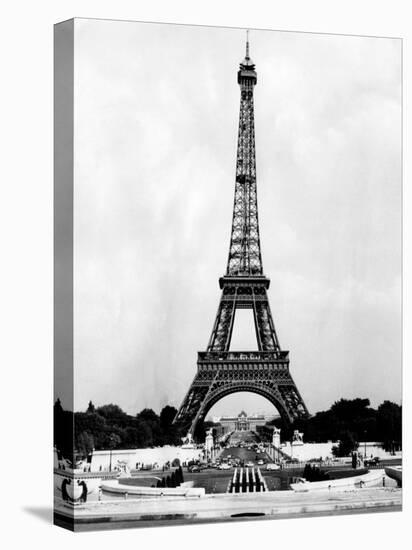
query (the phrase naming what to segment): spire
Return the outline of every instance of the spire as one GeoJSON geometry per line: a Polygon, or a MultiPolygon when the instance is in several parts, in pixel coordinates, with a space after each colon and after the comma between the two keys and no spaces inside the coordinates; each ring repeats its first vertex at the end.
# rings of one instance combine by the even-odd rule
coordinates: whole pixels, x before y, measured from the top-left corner
{"type": "MultiPolygon", "coordinates": [[[[249,71],[253,71],[255,70],[255,66],[250,56],[249,34],[249,29],[246,29],[246,50],[245,57],[242,62],[241,60],[240,67],[241,69],[249,71]]],[[[256,77],[256,73],[254,73],[255,78],[256,77]]]]}

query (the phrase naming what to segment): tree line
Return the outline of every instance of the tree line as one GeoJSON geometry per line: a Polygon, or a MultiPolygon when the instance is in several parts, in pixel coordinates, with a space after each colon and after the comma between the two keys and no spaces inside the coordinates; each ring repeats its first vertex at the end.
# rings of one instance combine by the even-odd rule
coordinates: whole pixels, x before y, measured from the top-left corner
{"type": "MultiPolygon", "coordinates": [[[[164,406],[159,415],[149,408],[144,409],[135,415],[126,414],[118,405],[108,404],[97,407],[90,401],[86,411],[74,413],[63,409],[59,398],[54,405],[54,444],[59,452],[66,458],[77,456],[86,457],[93,450],[143,448],[167,445],[180,445],[182,435],[172,422],[178,410],[170,405],[164,406]]],[[[387,450],[395,450],[401,448],[402,434],[402,407],[390,401],[384,401],[377,409],[371,408],[369,399],[356,398],[351,400],[343,399],[336,401],[327,411],[321,411],[306,419],[299,420],[291,425],[286,423],[282,418],[278,418],[262,427],[258,427],[259,436],[264,440],[271,440],[274,426],[280,428],[282,441],[290,440],[295,429],[304,433],[304,442],[341,441],[335,453],[344,455],[356,448],[359,441],[373,441],[382,442],[387,450]]],[[[199,440],[204,441],[204,428],[210,424],[204,423],[198,433],[199,440]]]]}
{"type": "Polygon", "coordinates": [[[288,426],[280,417],[262,427],[260,434],[265,440],[270,439],[274,425],[281,429],[281,437],[283,441],[291,439],[294,429],[304,433],[304,442],[342,441],[340,447],[336,451],[336,456],[345,456],[349,449],[356,449],[358,441],[374,441],[383,443],[385,449],[391,451],[400,449],[402,440],[402,407],[395,403],[386,400],[375,409],[370,406],[370,400],[366,398],[358,398],[354,399],[341,399],[337,401],[326,411],[321,411],[306,419],[299,420],[288,426]]]}
{"type": "Polygon", "coordinates": [[[90,401],[87,410],[83,412],[75,412],[64,410],[58,398],[54,406],[54,444],[59,453],[74,462],[74,455],[85,458],[93,450],[143,448],[167,445],[177,445],[181,443],[178,431],[172,423],[177,411],[173,406],[164,406],[159,415],[147,407],[135,415],[130,415],[124,412],[118,405],[110,404],[97,407],[90,401]]]}

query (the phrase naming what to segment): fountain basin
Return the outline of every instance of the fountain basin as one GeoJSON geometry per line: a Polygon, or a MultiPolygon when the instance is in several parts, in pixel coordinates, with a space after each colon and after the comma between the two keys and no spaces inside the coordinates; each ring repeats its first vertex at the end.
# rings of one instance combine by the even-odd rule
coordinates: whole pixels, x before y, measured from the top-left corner
{"type": "Polygon", "coordinates": [[[402,466],[391,466],[389,467],[385,467],[385,472],[387,476],[395,480],[400,488],[402,485],[402,466]]]}
{"type": "Polygon", "coordinates": [[[345,490],[358,488],[371,487],[383,485],[384,470],[377,469],[362,475],[332,480],[328,480],[315,482],[307,482],[307,481],[296,483],[290,485],[293,491],[298,492],[304,492],[326,490],[345,490]]]}
{"type": "Polygon", "coordinates": [[[205,495],[205,488],[196,488],[184,485],[183,483],[180,487],[172,488],[162,487],[160,488],[120,484],[116,481],[109,481],[102,483],[101,488],[105,492],[135,496],[173,496],[196,497],[201,497],[205,495]]]}

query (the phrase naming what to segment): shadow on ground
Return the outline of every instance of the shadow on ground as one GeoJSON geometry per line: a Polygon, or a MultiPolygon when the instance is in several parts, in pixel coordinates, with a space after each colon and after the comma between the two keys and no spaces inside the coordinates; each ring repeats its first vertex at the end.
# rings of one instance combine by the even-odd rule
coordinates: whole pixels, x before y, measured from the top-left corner
{"type": "Polygon", "coordinates": [[[53,508],[51,507],[44,507],[38,506],[40,507],[31,506],[33,507],[26,507],[22,509],[27,513],[32,515],[36,517],[44,522],[51,524],[53,523],[53,508]]]}

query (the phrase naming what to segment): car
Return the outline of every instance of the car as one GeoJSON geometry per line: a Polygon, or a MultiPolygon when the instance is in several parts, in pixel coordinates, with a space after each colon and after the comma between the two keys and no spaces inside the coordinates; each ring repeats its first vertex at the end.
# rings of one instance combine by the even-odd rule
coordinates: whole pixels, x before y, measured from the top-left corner
{"type": "Polygon", "coordinates": [[[261,466],[259,465],[264,465],[264,460],[260,459],[257,461],[257,465],[261,466]]]}
{"type": "Polygon", "coordinates": [[[364,460],[364,465],[367,466],[373,466],[377,465],[380,461],[380,458],[378,457],[373,457],[372,459],[368,459],[364,460]]]}
{"type": "Polygon", "coordinates": [[[221,470],[227,470],[231,468],[231,465],[227,463],[222,463],[218,468],[221,470]]]}
{"type": "Polygon", "coordinates": [[[191,473],[197,473],[201,471],[201,468],[197,465],[191,465],[193,466],[189,466],[188,471],[191,473]]]}
{"type": "Polygon", "coordinates": [[[266,470],[279,470],[280,468],[280,466],[278,464],[274,463],[268,463],[266,466],[266,470]]]}
{"type": "Polygon", "coordinates": [[[295,464],[299,463],[299,460],[296,458],[288,458],[290,459],[286,459],[285,462],[287,464],[295,464]]]}
{"type": "Polygon", "coordinates": [[[246,463],[245,466],[246,467],[254,467],[254,463],[250,461],[246,463]]]}

